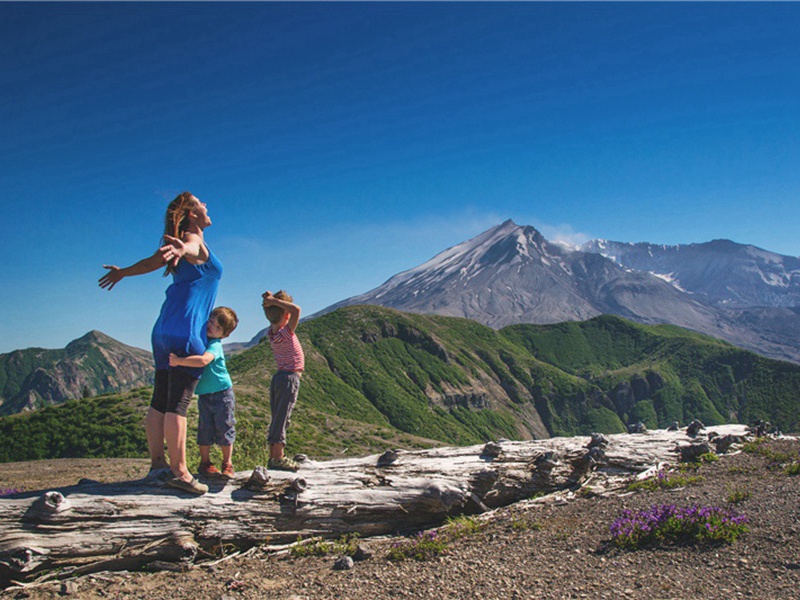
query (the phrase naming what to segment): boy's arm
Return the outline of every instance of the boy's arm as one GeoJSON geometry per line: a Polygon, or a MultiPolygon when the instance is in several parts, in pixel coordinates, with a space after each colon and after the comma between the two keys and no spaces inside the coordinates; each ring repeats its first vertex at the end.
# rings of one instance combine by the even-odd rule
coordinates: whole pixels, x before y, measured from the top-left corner
{"type": "Polygon", "coordinates": [[[265,308],[269,306],[278,306],[289,313],[290,317],[287,327],[293,332],[294,332],[299,322],[301,312],[301,308],[296,304],[275,298],[269,291],[262,295],[263,300],[261,305],[265,308]]]}
{"type": "Polygon", "coordinates": [[[169,362],[170,366],[179,366],[193,368],[203,368],[212,362],[215,357],[213,353],[207,351],[201,355],[195,355],[184,357],[180,357],[173,353],[170,353],[169,358],[169,362]]]}

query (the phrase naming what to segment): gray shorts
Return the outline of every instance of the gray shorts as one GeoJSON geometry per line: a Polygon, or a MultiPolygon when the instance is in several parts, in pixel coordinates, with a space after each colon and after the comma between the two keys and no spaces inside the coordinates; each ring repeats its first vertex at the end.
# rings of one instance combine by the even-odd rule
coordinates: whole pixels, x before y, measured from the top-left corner
{"type": "Polygon", "coordinates": [[[220,446],[232,445],[235,440],[236,433],[235,428],[235,400],[233,387],[214,393],[200,395],[198,401],[198,408],[199,416],[197,438],[198,446],[209,446],[213,444],[220,446]]]}

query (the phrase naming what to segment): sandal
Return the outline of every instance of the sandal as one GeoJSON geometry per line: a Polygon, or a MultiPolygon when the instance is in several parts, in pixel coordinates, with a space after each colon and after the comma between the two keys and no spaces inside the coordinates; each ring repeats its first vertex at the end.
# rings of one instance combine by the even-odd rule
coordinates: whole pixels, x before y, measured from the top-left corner
{"type": "Polygon", "coordinates": [[[205,494],[209,489],[207,485],[201,483],[194,477],[188,482],[178,477],[175,477],[166,481],[167,485],[175,488],[199,495],[205,494]]]}

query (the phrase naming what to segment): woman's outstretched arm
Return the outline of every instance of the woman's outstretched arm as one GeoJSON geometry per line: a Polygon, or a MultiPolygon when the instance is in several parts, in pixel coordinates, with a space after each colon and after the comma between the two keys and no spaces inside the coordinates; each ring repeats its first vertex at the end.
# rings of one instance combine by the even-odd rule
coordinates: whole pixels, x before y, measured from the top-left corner
{"type": "Polygon", "coordinates": [[[152,255],[126,268],[120,268],[114,265],[103,265],[108,271],[98,280],[100,288],[106,288],[110,291],[120,281],[126,277],[140,275],[152,272],[164,266],[165,262],[162,256],[162,250],[160,249],[152,255]]]}

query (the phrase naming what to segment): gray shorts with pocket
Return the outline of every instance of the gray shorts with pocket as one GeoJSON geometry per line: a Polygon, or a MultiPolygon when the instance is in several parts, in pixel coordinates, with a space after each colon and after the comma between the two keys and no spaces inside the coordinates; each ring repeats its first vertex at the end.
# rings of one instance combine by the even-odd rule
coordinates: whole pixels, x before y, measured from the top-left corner
{"type": "Polygon", "coordinates": [[[220,446],[232,445],[235,440],[236,433],[235,428],[235,399],[232,387],[218,392],[200,395],[198,401],[198,410],[199,414],[197,440],[199,446],[209,446],[213,444],[220,446]]]}

